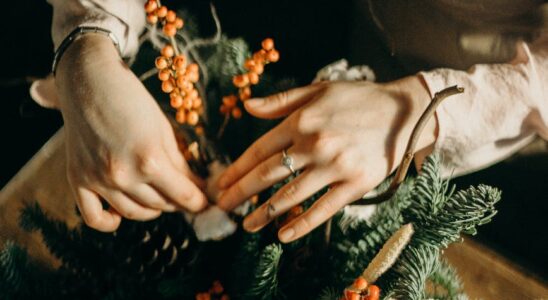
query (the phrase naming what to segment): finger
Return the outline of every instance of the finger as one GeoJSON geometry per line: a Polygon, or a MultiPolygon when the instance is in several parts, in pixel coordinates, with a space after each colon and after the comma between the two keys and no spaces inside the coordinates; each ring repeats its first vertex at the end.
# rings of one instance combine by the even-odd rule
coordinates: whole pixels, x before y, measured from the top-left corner
{"type": "Polygon", "coordinates": [[[283,122],[265,134],[256,141],[232,164],[226,170],[219,179],[218,183],[219,189],[225,189],[227,188],[262,162],[278,152],[290,146],[291,142],[291,136],[288,132],[289,122],[285,119],[283,122]]]}
{"type": "MultiPolygon", "coordinates": [[[[292,174],[290,169],[282,164],[282,154],[281,152],[274,155],[262,162],[223,192],[218,202],[219,207],[225,210],[230,211],[239,205],[243,201],[289,176],[292,174]]],[[[293,159],[293,164],[294,170],[298,170],[306,166],[309,161],[309,157],[302,152],[298,152],[294,151],[294,146],[287,150],[287,154],[293,159]]]]}
{"type": "Polygon", "coordinates": [[[319,83],[293,89],[268,96],[264,98],[256,98],[247,100],[243,103],[247,111],[254,116],[261,118],[270,119],[278,118],[286,116],[307,103],[314,98],[315,94],[325,87],[323,83],[319,83]]]}
{"type": "Polygon", "coordinates": [[[142,206],[160,210],[167,212],[171,212],[176,211],[178,207],[170,202],[167,198],[159,193],[159,192],[149,185],[144,183],[141,183],[126,191],[127,195],[131,198],[139,202],[142,206]]]}
{"type": "Polygon", "coordinates": [[[261,229],[273,220],[285,213],[295,206],[302,202],[324,187],[328,185],[332,176],[327,171],[321,170],[307,170],[279,190],[266,202],[257,209],[245,219],[243,225],[244,229],[251,232],[255,232],[261,229]]]}
{"type": "Polygon", "coordinates": [[[80,187],[73,191],[76,199],[76,203],[83,219],[86,224],[90,227],[103,232],[111,232],[117,229],[121,222],[121,216],[115,212],[104,210],[103,209],[101,201],[98,195],[92,191],[88,189],[80,187]]]}
{"type": "Polygon", "coordinates": [[[163,169],[161,176],[156,176],[151,179],[151,185],[162,194],[166,196],[172,203],[186,210],[193,212],[199,212],[207,206],[207,200],[205,196],[191,180],[181,171],[172,166],[168,166],[163,169]]]}
{"type": "Polygon", "coordinates": [[[297,239],[307,234],[314,229],[333,216],[333,215],[360,194],[354,191],[359,190],[346,182],[331,189],[309,208],[307,211],[285,226],[279,231],[278,236],[281,242],[288,243],[297,239]]]}
{"type": "Polygon", "coordinates": [[[187,176],[194,184],[200,188],[204,188],[205,184],[204,180],[199,177],[200,176],[195,175],[189,167],[182,153],[179,149],[177,145],[174,136],[167,146],[165,151],[166,155],[175,168],[183,172],[183,174],[187,176]]]}
{"type": "Polygon", "coordinates": [[[110,204],[113,209],[126,219],[142,221],[146,221],[154,219],[161,215],[161,211],[157,209],[148,208],[143,206],[133,199],[129,198],[126,194],[117,190],[107,190],[100,192],[101,196],[110,204]]]}

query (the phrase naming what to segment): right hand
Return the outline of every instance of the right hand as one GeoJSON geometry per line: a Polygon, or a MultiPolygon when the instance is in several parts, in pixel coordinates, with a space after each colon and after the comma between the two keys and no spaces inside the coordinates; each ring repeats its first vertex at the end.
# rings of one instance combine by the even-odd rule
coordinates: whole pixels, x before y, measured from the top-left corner
{"type": "Polygon", "coordinates": [[[56,80],[59,96],[59,104],[65,124],[68,180],[85,223],[95,229],[106,232],[117,230],[122,217],[135,220],[148,220],[158,217],[163,211],[168,212],[180,209],[195,212],[207,206],[207,199],[198,187],[202,184],[191,172],[178,148],[172,127],[160,108],[139,80],[120,59],[110,39],[99,35],[89,34],[74,42],[64,54],[58,65],[56,80]],[[102,199],[109,203],[109,209],[103,209],[102,199]]]}

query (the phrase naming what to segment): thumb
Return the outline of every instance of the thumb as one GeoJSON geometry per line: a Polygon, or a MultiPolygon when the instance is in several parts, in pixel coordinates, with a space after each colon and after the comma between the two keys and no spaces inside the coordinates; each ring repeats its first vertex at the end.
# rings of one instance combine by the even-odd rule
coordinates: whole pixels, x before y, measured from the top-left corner
{"type": "Polygon", "coordinates": [[[255,98],[247,100],[244,103],[245,109],[253,116],[266,119],[273,119],[286,116],[304,105],[314,98],[315,95],[323,88],[324,84],[314,84],[285,91],[262,98],[255,98]]]}

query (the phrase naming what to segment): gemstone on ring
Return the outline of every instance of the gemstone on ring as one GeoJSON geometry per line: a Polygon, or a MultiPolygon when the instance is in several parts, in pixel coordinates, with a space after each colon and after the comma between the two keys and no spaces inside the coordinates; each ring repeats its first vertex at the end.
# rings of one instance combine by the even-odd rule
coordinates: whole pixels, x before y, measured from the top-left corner
{"type": "Polygon", "coordinates": [[[294,174],[296,173],[294,167],[293,168],[294,161],[292,157],[287,154],[286,150],[283,150],[282,153],[282,165],[286,167],[290,170],[292,174],[294,174]]]}

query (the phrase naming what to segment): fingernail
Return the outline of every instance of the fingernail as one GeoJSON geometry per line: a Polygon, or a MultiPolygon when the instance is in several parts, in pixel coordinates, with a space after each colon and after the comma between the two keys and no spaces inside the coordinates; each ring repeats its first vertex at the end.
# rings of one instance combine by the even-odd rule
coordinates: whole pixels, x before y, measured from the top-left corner
{"type": "Polygon", "coordinates": [[[284,242],[288,242],[295,234],[295,230],[292,228],[286,228],[288,229],[284,229],[279,233],[279,237],[280,241],[284,242]]]}
{"type": "Polygon", "coordinates": [[[248,107],[252,108],[261,107],[259,106],[264,105],[265,101],[263,99],[259,98],[251,98],[253,99],[249,99],[244,102],[244,105],[248,107]]]}
{"type": "Polygon", "coordinates": [[[243,227],[247,232],[251,232],[254,230],[252,230],[255,224],[254,223],[251,219],[252,218],[249,217],[245,218],[243,223],[243,227]]]}

